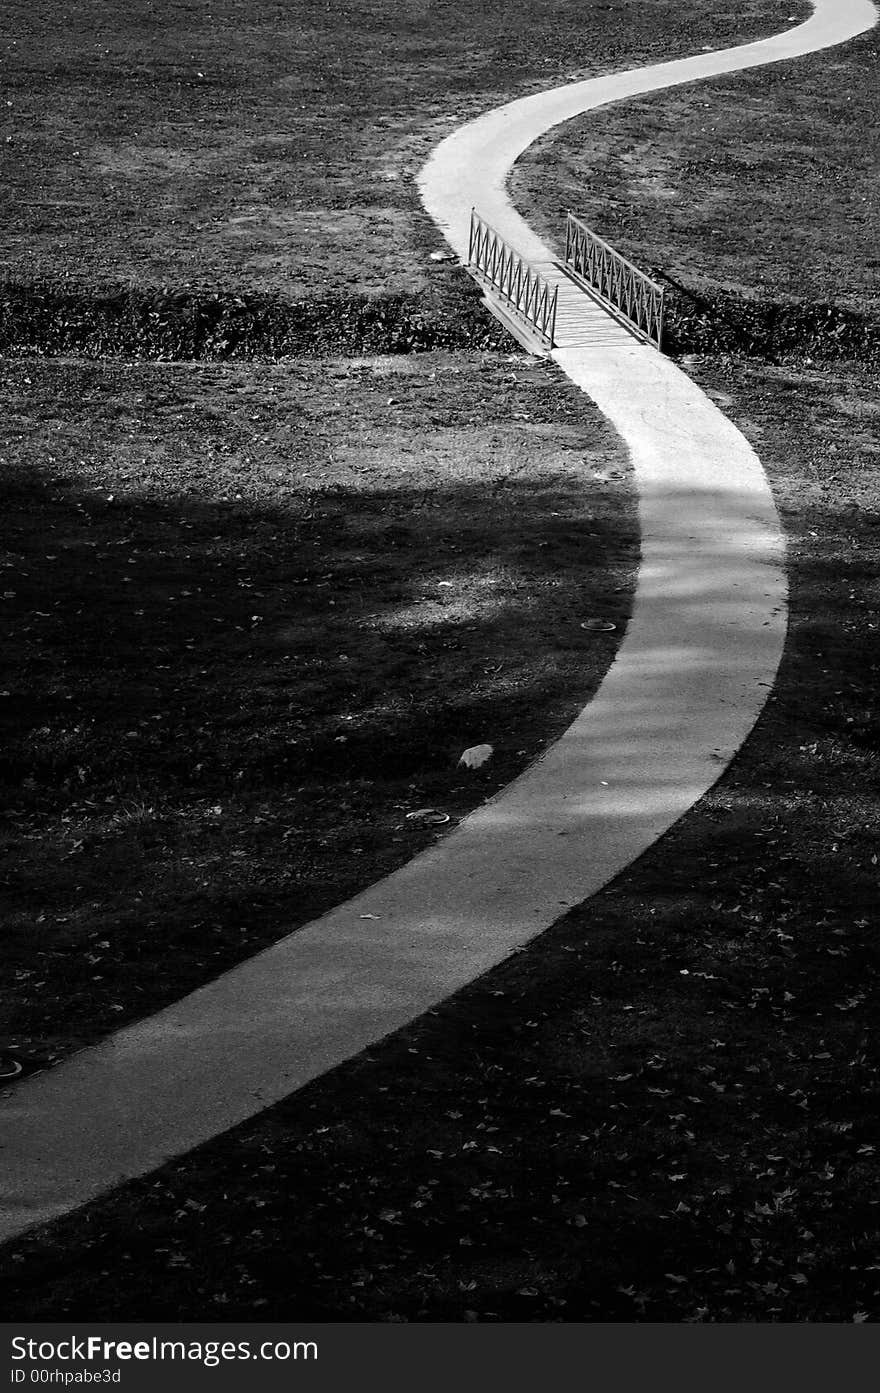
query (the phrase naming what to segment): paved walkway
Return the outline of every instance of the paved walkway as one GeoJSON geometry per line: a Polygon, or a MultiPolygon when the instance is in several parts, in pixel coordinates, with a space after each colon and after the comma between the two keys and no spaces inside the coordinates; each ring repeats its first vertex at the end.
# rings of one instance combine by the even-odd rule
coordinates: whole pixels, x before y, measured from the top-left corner
{"type": "MultiPolygon", "coordinates": [[[[593,701],[541,761],[434,848],[375,886],[175,1005],[3,1094],[0,1116],[0,1237],[8,1237],[72,1208],[245,1120],[409,1021],[522,945],[608,881],[663,833],[715,781],[748,733],[774,679],[785,632],[785,587],[779,526],[760,464],[742,436],[680,371],[603,316],[595,321],[601,344],[563,344],[553,356],[613,422],[631,451],[640,495],[644,547],[634,613],[616,660],[593,701]]],[[[578,84],[511,104],[455,133],[434,155],[420,184],[426,204],[460,253],[472,202],[525,254],[541,262],[551,256],[509,206],[503,187],[513,160],[537,134],[591,106],[712,74],[785,58],[845,40],[875,23],[875,8],[861,0],[818,0],[813,20],[767,42],[578,84]]]]}

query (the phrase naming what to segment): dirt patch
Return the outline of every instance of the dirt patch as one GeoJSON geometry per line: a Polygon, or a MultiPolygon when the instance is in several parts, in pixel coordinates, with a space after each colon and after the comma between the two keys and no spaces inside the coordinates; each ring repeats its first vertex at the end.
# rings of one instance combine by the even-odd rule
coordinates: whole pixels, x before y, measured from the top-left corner
{"type": "MultiPolygon", "coordinates": [[[[74,355],[96,359],[214,361],[268,361],[333,354],[389,354],[437,350],[513,350],[514,342],[483,305],[480,290],[458,266],[438,268],[430,291],[369,296],[336,294],[310,301],[289,302],[270,295],[137,291],[121,288],[96,293],[66,285],[12,286],[0,287],[0,351],[11,357],[74,355]]],[[[664,319],[663,351],[673,355],[727,352],[775,361],[797,359],[817,362],[861,357],[864,362],[880,361],[880,316],[851,311],[836,305],[762,302],[721,292],[689,290],[657,267],[654,274],[669,282],[664,319]]]]}
{"type": "Polygon", "coordinates": [[[244,361],[341,354],[387,354],[449,349],[514,349],[515,342],[483,306],[480,291],[462,269],[445,268],[437,270],[431,290],[420,294],[346,295],[337,292],[311,301],[290,302],[273,295],[138,291],[116,286],[96,293],[69,285],[6,285],[0,289],[0,351],[8,356],[56,355],[130,359],[244,361]]]}
{"type": "Polygon", "coordinates": [[[256,368],[108,365],[36,360],[6,363],[0,374],[0,460],[6,509],[2,558],[5,684],[0,699],[4,877],[3,1010],[0,1038],[31,1068],[175,998],[404,862],[437,833],[405,815],[435,805],[454,822],[525,766],[591,696],[612,657],[628,616],[638,545],[627,463],[612,429],[554,367],[515,355],[425,354],[256,368]],[[491,763],[473,775],[455,767],[464,748],[484,741],[496,746],[491,763]],[[588,633],[580,622],[597,614],[617,622],[615,634],[588,633]]]}
{"type": "Polygon", "coordinates": [[[771,362],[831,363],[859,359],[865,364],[880,363],[880,315],[849,310],[839,305],[826,303],[810,304],[759,301],[716,292],[690,293],[675,282],[665,302],[663,349],[671,355],[729,353],[741,357],[759,357],[771,362]]]}

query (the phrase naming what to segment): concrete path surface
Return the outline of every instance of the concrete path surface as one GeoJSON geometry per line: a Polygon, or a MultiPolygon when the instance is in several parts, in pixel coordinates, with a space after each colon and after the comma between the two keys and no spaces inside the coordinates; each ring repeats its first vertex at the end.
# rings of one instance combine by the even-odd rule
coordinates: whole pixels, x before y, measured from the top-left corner
{"type": "MultiPolygon", "coordinates": [[[[644,545],[634,614],[616,659],[594,700],[539,762],[438,845],[380,883],[169,1008],[3,1093],[0,1103],[0,1237],[8,1238],[80,1204],[241,1122],[403,1025],[501,960],[607,882],[660,836],[715,781],[750,730],[774,678],[786,631],[783,551],[778,522],[760,463],[742,436],[680,371],[596,310],[591,331],[564,340],[553,357],[613,422],[631,451],[639,492],[644,545]]],[[[553,258],[511,209],[503,189],[513,160],[538,133],[592,106],[695,78],[793,56],[846,39],[875,23],[875,9],[861,0],[818,0],[812,20],[766,42],[586,82],[513,103],[457,131],[436,151],[421,180],[423,200],[460,253],[472,203],[527,256],[550,263],[553,258]]]]}

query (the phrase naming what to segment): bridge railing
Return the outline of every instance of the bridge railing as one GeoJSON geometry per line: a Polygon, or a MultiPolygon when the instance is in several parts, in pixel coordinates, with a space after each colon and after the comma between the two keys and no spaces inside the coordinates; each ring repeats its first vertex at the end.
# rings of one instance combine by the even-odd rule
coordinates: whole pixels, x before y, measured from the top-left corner
{"type": "Polygon", "coordinates": [[[558,287],[552,286],[536,269],[532,267],[488,224],[473,210],[471,216],[468,265],[477,278],[488,284],[509,309],[525,320],[547,346],[553,348],[554,342],[558,287]]]}
{"type": "Polygon", "coordinates": [[[657,347],[662,348],[664,301],[664,288],[651,279],[573,215],[567,217],[565,263],[567,272],[580,282],[608,307],[624,319],[643,338],[657,347]]]}

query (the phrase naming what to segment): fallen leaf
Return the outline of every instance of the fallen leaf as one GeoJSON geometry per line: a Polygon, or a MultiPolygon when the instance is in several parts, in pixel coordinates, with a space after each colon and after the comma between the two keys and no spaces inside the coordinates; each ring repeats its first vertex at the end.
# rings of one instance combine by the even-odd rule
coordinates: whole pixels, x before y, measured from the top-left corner
{"type": "Polygon", "coordinates": [[[494,751],[492,744],[481,744],[466,749],[459,758],[458,763],[470,769],[477,769],[486,763],[493,755],[494,751]]]}

